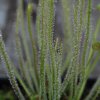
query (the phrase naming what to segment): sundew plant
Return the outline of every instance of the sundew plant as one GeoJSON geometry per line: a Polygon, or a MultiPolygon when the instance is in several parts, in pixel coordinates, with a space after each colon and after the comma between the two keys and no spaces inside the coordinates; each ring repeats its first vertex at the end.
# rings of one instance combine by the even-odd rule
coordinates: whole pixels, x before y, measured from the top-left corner
{"type": "Polygon", "coordinates": [[[14,33],[16,37],[16,52],[17,52],[16,56],[18,59],[18,69],[17,66],[12,61],[8,55],[6,51],[4,40],[0,32],[0,54],[7,70],[7,73],[9,77],[9,80],[15,93],[19,100],[65,100],[79,100],[96,100],[97,98],[100,94],[100,78],[99,76],[97,80],[89,93],[85,94],[84,98],[83,96],[86,83],[91,73],[100,59],[100,42],[96,40],[97,37],[100,24],[100,21],[98,21],[97,25],[94,32],[92,31],[91,30],[91,24],[92,0],[75,0],[71,8],[70,0],[60,0],[63,12],[64,35],[63,41],[62,41],[57,37],[54,38],[53,33],[54,33],[55,11],[55,3],[59,2],[56,0],[39,0],[39,4],[37,9],[36,28],[36,35],[37,39],[34,39],[33,33],[32,30],[32,20],[31,15],[34,8],[34,4],[31,2],[29,2],[27,8],[26,12],[27,18],[27,25],[30,41],[27,41],[25,27],[23,8],[23,0],[19,0],[19,6],[17,10],[16,27],[16,29],[14,33]],[[19,29],[21,26],[21,32],[22,42],[19,34],[19,29]],[[96,55],[94,61],[93,59],[94,55],[96,55]],[[92,39],[90,39],[90,35],[92,35],[92,39]],[[65,52],[67,52],[66,58],[65,56],[65,52]],[[23,54],[23,50],[24,48],[24,52],[23,54]]]}

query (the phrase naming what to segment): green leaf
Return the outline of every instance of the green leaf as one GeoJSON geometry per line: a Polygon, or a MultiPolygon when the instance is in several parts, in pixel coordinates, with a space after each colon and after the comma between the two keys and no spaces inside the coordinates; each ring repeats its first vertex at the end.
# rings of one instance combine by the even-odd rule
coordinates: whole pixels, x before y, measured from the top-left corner
{"type": "Polygon", "coordinates": [[[100,5],[99,3],[96,7],[97,10],[100,10],[100,5]]]}

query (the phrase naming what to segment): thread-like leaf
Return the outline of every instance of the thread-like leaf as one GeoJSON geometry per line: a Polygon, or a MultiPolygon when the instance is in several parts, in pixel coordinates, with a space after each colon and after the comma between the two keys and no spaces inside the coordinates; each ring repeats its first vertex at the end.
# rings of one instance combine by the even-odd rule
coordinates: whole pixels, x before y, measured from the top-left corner
{"type": "Polygon", "coordinates": [[[16,80],[13,69],[11,65],[10,60],[7,54],[4,43],[2,39],[2,36],[0,31],[0,54],[1,54],[6,67],[9,78],[9,79],[14,90],[16,95],[17,95],[19,99],[24,100],[24,97],[20,90],[16,81],[16,80]]]}
{"type": "Polygon", "coordinates": [[[32,23],[31,16],[33,8],[33,7],[32,3],[29,3],[27,9],[27,18],[28,26],[28,30],[31,42],[32,46],[33,62],[34,60],[33,65],[34,70],[33,68],[34,77],[32,74],[32,76],[34,81],[37,91],[39,91],[38,88],[38,78],[37,65],[37,55],[36,44],[33,38],[32,28],[32,24],[31,21],[32,23]]]}

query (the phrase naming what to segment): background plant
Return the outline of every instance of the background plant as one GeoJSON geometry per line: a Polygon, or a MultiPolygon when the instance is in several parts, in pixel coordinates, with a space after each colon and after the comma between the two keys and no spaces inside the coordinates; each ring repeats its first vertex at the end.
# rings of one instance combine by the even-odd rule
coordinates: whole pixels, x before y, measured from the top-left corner
{"type": "MultiPolygon", "coordinates": [[[[18,58],[18,62],[19,70],[16,69],[16,65],[11,61],[6,52],[5,45],[2,39],[2,35],[0,35],[0,53],[2,57],[6,67],[9,78],[10,81],[13,88],[13,89],[20,100],[28,99],[33,100],[60,100],[60,98],[64,95],[66,95],[68,100],[81,100],[82,95],[84,91],[85,86],[90,74],[93,70],[99,60],[100,54],[99,49],[100,51],[100,43],[96,42],[97,32],[97,28],[93,35],[94,39],[90,40],[90,34],[92,34],[91,27],[91,10],[92,0],[88,0],[85,6],[85,0],[76,0],[73,5],[74,5],[72,14],[73,18],[69,20],[71,10],[66,6],[66,4],[70,6],[69,1],[63,0],[61,2],[63,10],[64,18],[64,30],[65,28],[64,35],[65,35],[64,42],[59,41],[59,38],[54,39],[53,36],[54,29],[55,13],[55,3],[58,1],[52,0],[40,0],[39,2],[37,18],[36,22],[37,36],[37,44],[33,37],[32,26],[31,15],[33,8],[34,10],[34,5],[30,2],[29,2],[26,13],[27,17],[27,24],[30,41],[27,41],[26,35],[24,18],[23,13],[23,6],[22,4],[23,0],[19,0],[19,6],[17,10],[16,31],[15,30],[16,40],[16,57],[18,58]],[[64,51],[64,47],[69,45],[70,49],[70,52],[67,48],[67,52],[68,54],[65,61],[64,59],[63,61],[64,51]],[[16,77],[24,90],[24,92],[21,91],[16,80],[16,77]],[[21,27],[22,33],[21,37],[20,39],[19,32],[19,27],[21,27]],[[94,57],[95,52],[97,54],[94,61],[92,62],[91,62],[93,57],[94,57]],[[66,68],[66,74],[64,78],[63,74],[66,68]],[[65,43],[66,38],[67,36],[69,39],[66,44],[66,41],[65,43]],[[25,52],[25,59],[23,53],[23,52],[23,48],[25,52]],[[62,82],[62,75],[64,79],[62,82]],[[22,37],[22,41],[21,43],[21,39],[22,37]],[[22,49],[22,45],[23,43],[23,47],[22,49]],[[30,49],[31,46],[31,51],[30,49]]],[[[83,98],[86,100],[96,100],[96,99],[100,93],[100,78],[98,78],[97,82],[96,82],[91,91],[86,97],[83,98]]]]}

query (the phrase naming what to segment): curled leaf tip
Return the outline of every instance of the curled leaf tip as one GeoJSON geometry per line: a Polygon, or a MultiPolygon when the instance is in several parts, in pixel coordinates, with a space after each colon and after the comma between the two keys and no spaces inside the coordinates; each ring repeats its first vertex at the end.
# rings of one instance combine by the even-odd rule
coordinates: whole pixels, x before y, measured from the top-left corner
{"type": "Polygon", "coordinates": [[[96,51],[100,51],[100,42],[96,42],[92,44],[92,49],[96,51]]]}
{"type": "Polygon", "coordinates": [[[31,13],[32,13],[33,9],[33,4],[31,3],[29,3],[27,9],[28,12],[31,13]]]}

